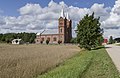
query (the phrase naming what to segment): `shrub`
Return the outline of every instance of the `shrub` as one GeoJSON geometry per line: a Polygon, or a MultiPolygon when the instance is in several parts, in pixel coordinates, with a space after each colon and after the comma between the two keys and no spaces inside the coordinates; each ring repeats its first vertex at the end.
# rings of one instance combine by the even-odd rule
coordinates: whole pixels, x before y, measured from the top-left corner
{"type": "Polygon", "coordinates": [[[46,40],[46,44],[48,45],[49,44],[49,40],[46,40]]]}
{"type": "Polygon", "coordinates": [[[43,41],[41,41],[41,44],[43,44],[43,41]]]}
{"type": "Polygon", "coordinates": [[[60,40],[58,40],[58,44],[61,44],[63,42],[60,40]]]}

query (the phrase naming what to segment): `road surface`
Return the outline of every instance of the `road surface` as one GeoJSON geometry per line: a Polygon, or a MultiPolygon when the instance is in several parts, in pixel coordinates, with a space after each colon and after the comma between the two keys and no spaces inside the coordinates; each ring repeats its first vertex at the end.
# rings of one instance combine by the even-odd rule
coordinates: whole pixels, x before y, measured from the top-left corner
{"type": "Polygon", "coordinates": [[[120,72],[120,46],[111,45],[107,45],[105,46],[108,53],[115,65],[119,72],[120,72]]]}

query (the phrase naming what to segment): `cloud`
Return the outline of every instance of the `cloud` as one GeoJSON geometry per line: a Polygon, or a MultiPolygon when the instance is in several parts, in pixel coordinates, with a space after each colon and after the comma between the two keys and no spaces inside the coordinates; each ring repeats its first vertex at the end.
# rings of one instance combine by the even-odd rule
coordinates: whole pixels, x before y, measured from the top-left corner
{"type": "Polygon", "coordinates": [[[109,13],[111,9],[110,7],[104,7],[104,4],[100,4],[96,3],[95,4],[94,3],[90,9],[91,12],[95,12],[95,16],[98,17],[102,18],[99,20],[103,21],[107,19],[110,15],[109,13]]]}
{"type": "Polygon", "coordinates": [[[120,0],[117,0],[116,2],[115,0],[115,4],[110,13],[110,15],[106,20],[102,22],[102,26],[107,32],[105,32],[105,38],[106,36],[108,38],[106,35],[113,35],[115,37],[120,37],[120,0]],[[109,31],[107,31],[107,30],[108,30],[109,31]]]}
{"type": "Polygon", "coordinates": [[[3,16],[0,16],[0,26],[7,24],[6,23],[3,16]]]}
{"type": "Polygon", "coordinates": [[[19,11],[21,15],[25,15],[38,14],[42,13],[42,9],[40,5],[38,4],[31,4],[27,3],[25,6],[20,8],[19,11]]]}
{"type": "MultiPolygon", "coordinates": [[[[40,4],[36,4],[28,3],[24,6],[20,8],[19,9],[20,16],[16,17],[6,16],[1,16],[0,19],[0,25],[1,33],[10,32],[39,32],[45,29],[51,30],[54,29],[58,30],[58,19],[60,16],[60,14],[62,6],[64,6],[65,13],[66,12],[68,12],[70,16],[70,19],[72,19],[73,23],[72,22],[73,26],[72,28],[73,32],[73,36],[75,36],[75,34],[74,29],[75,29],[78,22],[83,18],[85,14],[93,14],[91,13],[95,12],[95,16],[98,17],[100,16],[100,21],[102,24],[102,26],[101,27],[105,29],[105,34],[103,35],[107,38],[111,31],[114,34],[119,33],[118,31],[116,32],[115,30],[119,30],[120,26],[120,0],[117,0],[114,6],[115,7],[105,7],[105,5],[104,4],[100,4],[96,3],[94,4],[89,8],[83,8],[71,6],[69,6],[62,1],[58,3],[57,3],[52,0],[51,0],[46,7],[41,7],[41,5],[40,4]],[[110,32],[108,31],[109,29],[110,31],[110,32]],[[112,30],[113,28],[113,32],[112,30]]],[[[114,36],[120,36],[118,35],[120,34],[116,35],[114,36]]]]}
{"type": "Polygon", "coordinates": [[[120,37],[120,28],[116,29],[104,29],[104,35],[107,39],[108,38],[111,36],[113,36],[113,38],[115,38],[120,37]]]}

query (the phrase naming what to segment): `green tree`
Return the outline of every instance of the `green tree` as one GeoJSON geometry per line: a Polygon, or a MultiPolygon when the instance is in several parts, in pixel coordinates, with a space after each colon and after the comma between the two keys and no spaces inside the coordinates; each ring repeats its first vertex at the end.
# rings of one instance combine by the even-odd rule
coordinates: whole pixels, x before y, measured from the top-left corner
{"type": "Polygon", "coordinates": [[[35,37],[36,39],[36,34],[34,33],[29,33],[23,32],[25,33],[12,33],[0,34],[0,42],[11,43],[12,40],[15,39],[21,39],[25,42],[27,42],[34,43],[35,37]]]}
{"type": "Polygon", "coordinates": [[[102,35],[99,37],[98,38],[96,42],[96,45],[99,46],[101,46],[104,41],[104,39],[102,35]]]}
{"type": "Polygon", "coordinates": [[[49,44],[49,40],[46,40],[46,44],[48,45],[49,44]]]}
{"type": "Polygon", "coordinates": [[[73,38],[69,41],[72,43],[76,44],[77,42],[77,38],[73,38]]]}
{"type": "Polygon", "coordinates": [[[101,23],[100,25],[99,18],[95,18],[94,15],[94,13],[91,15],[86,14],[82,20],[81,20],[77,26],[77,41],[79,44],[80,48],[84,48],[88,50],[91,50],[91,48],[96,48],[98,46],[97,41],[98,43],[99,37],[103,36],[102,35],[102,29],[100,27],[101,23]]]}
{"type": "Polygon", "coordinates": [[[110,36],[109,40],[109,44],[113,44],[114,42],[114,40],[112,36],[110,36]]]}

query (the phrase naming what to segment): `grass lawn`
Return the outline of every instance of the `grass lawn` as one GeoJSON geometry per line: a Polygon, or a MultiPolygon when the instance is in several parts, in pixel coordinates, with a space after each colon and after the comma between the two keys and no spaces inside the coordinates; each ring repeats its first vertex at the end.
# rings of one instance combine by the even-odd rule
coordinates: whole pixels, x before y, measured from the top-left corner
{"type": "Polygon", "coordinates": [[[101,49],[89,51],[83,51],[74,57],[70,59],[65,62],[60,66],[42,75],[40,75],[36,78],[120,78],[119,74],[116,68],[111,60],[111,59],[108,55],[105,49],[103,48],[101,48],[101,49]]]}

